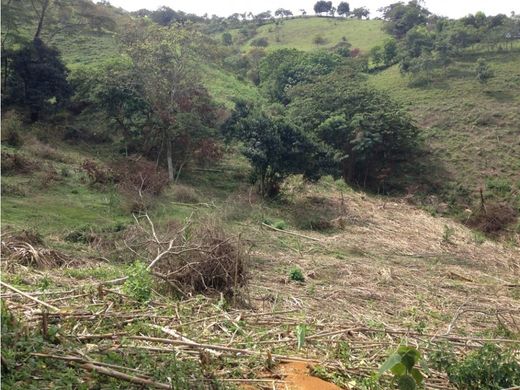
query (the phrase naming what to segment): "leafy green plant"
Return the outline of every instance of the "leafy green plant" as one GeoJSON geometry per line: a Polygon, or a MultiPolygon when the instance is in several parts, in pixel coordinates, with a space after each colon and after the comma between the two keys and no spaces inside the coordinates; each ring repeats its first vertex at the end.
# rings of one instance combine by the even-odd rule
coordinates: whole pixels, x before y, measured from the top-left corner
{"type": "Polygon", "coordinates": [[[492,344],[486,344],[481,348],[469,354],[462,360],[451,364],[446,367],[446,371],[450,380],[458,389],[465,390],[489,390],[515,387],[520,385],[520,364],[516,358],[513,350],[504,349],[492,344]]]}
{"type": "Polygon", "coordinates": [[[390,370],[394,376],[394,380],[396,383],[399,390],[414,390],[423,383],[423,375],[416,366],[419,362],[421,358],[419,351],[416,348],[408,346],[400,346],[396,352],[389,356],[389,357],[380,368],[378,372],[378,376],[390,370]]]}
{"type": "Polygon", "coordinates": [[[124,292],[136,300],[142,303],[150,301],[152,294],[152,277],[145,264],[144,264],[137,259],[129,268],[128,278],[123,287],[124,292]]]}
{"type": "Polygon", "coordinates": [[[296,329],[297,347],[298,350],[300,350],[303,346],[305,342],[305,339],[307,331],[307,326],[304,324],[299,324],[296,329]]]}
{"type": "Polygon", "coordinates": [[[301,269],[297,267],[295,267],[291,269],[289,275],[290,280],[295,281],[304,282],[305,278],[301,269]]]}

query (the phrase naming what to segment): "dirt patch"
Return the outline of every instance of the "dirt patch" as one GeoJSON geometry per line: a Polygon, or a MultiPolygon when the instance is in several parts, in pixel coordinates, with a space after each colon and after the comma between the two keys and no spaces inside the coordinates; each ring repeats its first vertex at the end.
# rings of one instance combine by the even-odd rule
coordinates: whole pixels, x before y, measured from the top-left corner
{"type": "Polygon", "coordinates": [[[325,381],[319,378],[310,375],[308,364],[304,362],[295,361],[293,362],[285,363],[281,365],[281,370],[286,383],[279,389],[286,388],[290,390],[340,390],[340,388],[334,384],[325,381]]]}

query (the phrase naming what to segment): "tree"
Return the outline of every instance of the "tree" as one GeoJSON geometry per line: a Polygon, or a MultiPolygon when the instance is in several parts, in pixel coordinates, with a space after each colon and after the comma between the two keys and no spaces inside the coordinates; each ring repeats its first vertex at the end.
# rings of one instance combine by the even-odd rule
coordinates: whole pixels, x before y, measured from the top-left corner
{"type": "Polygon", "coordinates": [[[475,68],[475,75],[478,81],[482,84],[486,84],[488,80],[494,77],[494,73],[490,68],[489,66],[483,58],[479,58],[477,61],[477,64],[475,68]]]}
{"type": "Polygon", "coordinates": [[[340,2],[337,8],[337,13],[342,16],[347,16],[350,12],[350,8],[349,3],[345,2],[340,2]]]}
{"type": "Polygon", "coordinates": [[[233,44],[233,40],[232,35],[228,32],[226,32],[222,34],[222,40],[223,44],[227,46],[231,46],[233,44]]]}
{"type": "Polygon", "coordinates": [[[352,13],[357,19],[361,19],[364,18],[368,19],[370,12],[366,7],[358,7],[353,10],[352,13]]]}
{"type": "Polygon", "coordinates": [[[330,73],[342,63],[342,58],[335,54],[324,52],[314,52],[308,53],[294,49],[281,49],[273,52],[268,55],[261,61],[260,68],[260,83],[262,88],[272,100],[285,104],[289,102],[288,95],[288,91],[295,85],[309,81],[315,76],[330,73]]]}
{"type": "Polygon", "coordinates": [[[58,108],[64,105],[72,94],[72,89],[67,80],[68,71],[61,60],[59,51],[45,45],[41,39],[37,38],[17,51],[11,52],[10,66],[11,68],[10,77],[7,81],[8,102],[22,105],[29,109],[31,121],[37,121],[43,112],[58,108]]]}
{"type": "Polygon", "coordinates": [[[306,16],[307,14],[306,10],[304,9],[300,9],[300,11],[302,15],[302,16],[306,16]]]}
{"type": "Polygon", "coordinates": [[[278,194],[281,182],[290,174],[301,174],[310,179],[317,179],[326,167],[327,153],[321,149],[320,145],[314,142],[297,127],[280,117],[272,117],[263,112],[255,109],[243,101],[238,101],[232,116],[225,126],[226,132],[234,138],[243,142],[243,153],[250,162],[253,168],[253,181],[259,183],[259,189],[262,196],[273,197],[278,194]]]}
{"type": "Polygon", "coordinates": [[[179,26],[175,27],[167,27],[139,25],[129,29],[123,39],[124,50],[131,60],[138,83],[142,86],[143,96],[153,114],[154,126],[159,149],[165,148],[170,181],[178,177],[190,154],[194,150],[197,140],[203,138],[205,133],[209,133],[214,117],[213,105],[205,88],[200,82],[203,78],[198,65],[202,56],[208,49],[203,46],[204,39],[197,33],[179,26]],[[182,154],[174,156],[174,144],[182,154]],[[195,124],[197,132],[192,132],[195,124]]]}
{"type": "Polygon", "coordinates": [[[350,77],[343,70],[316,78],[314,82],[298,85],[291,90],[291,101],[287,109],[288,117],[305,132],[318,139],[334,151],[337,170],[347,182],[362,184],[377,184],[377,176],[384,170],[393,168],[406,158],[407,154],[414,149],[418,132],[409,114],[387,95],[368,86],[354,77],[350,77]]]}
{"type": "Polygon", "coordinates": [[[103,110],[107,116],[109,126],[123,136],[124,145],[126,153],[142,152],[146,154],[156,146],[155,134],[151,130],[153,124],[152,111],[146,98],[138,77],[133,70],[132,63],[123,58],[111,60],[96,67],[80,68],[71,73],[71,83],[75,91],[75,99],[103,110]]]}
{"type": "Polygon", "coordinates": [[[378,45],[371,48],[370,52],[370,56],[372,60],[372,62],[376,67],[380,65],[383,61],[384,55],[383,49],[382,47],[378,45]]]}
{"type": "Polygon", "coordinates": [[[283,19],[284,17],[288,17],[293,15],[292,11],[286,9],[280,8],[275,11],[275,16],[279,16],[283,19]]]}
{"type": "Polygon", "coordinates": [[[395,63],[397,59],[398,51],[397,42],[392,38],[385,40],[383,47],[383,61],[385,65],[385,66],[389,66],[395,63]]]}
{"type": "Polygon", "coordinates": [[[326,1],[320,0],[322,1],[317,1],[314,6],[314,10],[316,14],[330,13],[330,12],[332,8],[332,1],[326,1]]]}
{"type": "Polygon", "coordinates": [[[386,31],[397,38],[401,38],[410,30],[414,27],[420,25],[425,24],[431,14],[428,10],[420,5],[420,1],[416,0],[412,0],[405,4],[401,2],[395,3],[380,9],[383,13],[383,17],[386,22],[385,27],[386,31]]]}

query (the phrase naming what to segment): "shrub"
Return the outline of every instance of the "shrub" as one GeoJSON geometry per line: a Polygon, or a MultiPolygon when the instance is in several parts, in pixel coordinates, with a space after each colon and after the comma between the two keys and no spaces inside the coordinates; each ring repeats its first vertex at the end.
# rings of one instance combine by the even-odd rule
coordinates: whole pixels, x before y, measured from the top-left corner
{"type": "Polygon", "coordinates": [[[1,195],[4,196],[15,196],[24,197],[27,195],[26,188],[20,184],[19,184],[2,183],[1,188],[1,195]]]}
{"type": "MultiPolygon", "coordinates": [[[[220,291],[227,296],[233,296],[237,293],[237,289],[245,284],[247,280],[244,251],[239,241],[225,233],[220,226],[220,222],[205,221],[199,226],[194,228],[190,227],[183,229],[183,234],[174,238],[178,245],[187,246],[194,249],[180,255],[166,257],[154,268],[163,274],[171,275],[168,280],[184,293],[220,291]]],[[[150,253],[155,257],[157,252],[150,253]]]]}
{"type": "Polygon", "coordinates": [[[23,139],[20,135],[20,131],[23,125],[21,120],[18,114],[14,111],[10,111],[3,114],[2,119],[2,132],[4,136],[3,141],[7,144],[14,147],[20,147],[23,143],[23,139]]]}
{"type": "Polygon", "coordinates": [[[92,184],[102,184],[102,185],[110,183],[114,180],[113,172],[109,169],[105,168],[101,166],[93,160],[87,159],[82,163],[81,167],[87,174],[92,184]]]}
{"type": "Polygon", "coordinates": [[[111,165],[111,170],[114,174],[118,186],[126,192],[132,192],[136,194],[140,193],[153,196],[160,195],[169,182],[167,173],[153,162],[142,158],[129,158],[118,162],[111,165]]]}
{"type": "Polygon", "coordinates": [[[150,301],[152,294],[152,277],[145,264],[137,260],[129,267],[128,277],[123,286],[124,292],[139,302],[144,303],[150,301]]]}
{"type": "Polygon", "coordinates": [[[322,45],[326,44],[327,41],[326,40],[323,36],[319,35],[316,35],[313,39],[313,43],[317,45],[322,45]]]}
{"type": "Polygon", "coordinates": [[[31,154],[38,157],[42,159],[49,160],[66,163],[71,161],[66,156],[55,148],[47,144],[43,143],[39,140],[35,138],[30,138],[27,142],[25,149],[31,152],[31,154]]]}
{"type": "Polygon", "coordinates": [[[200,198],[194,188],[180,184],[176,184],[173,189],[173,196],[176,201],[183,203],[190,203],[192,204],[200,202],[200,198]]]}
{"type": "Polygon", "coordinates": [[[37,170],[38,169],[38,165],[32,161],[22,155],[18,153],[13,153],[1,151],[1,159],[2,175],[19,174],[27,174],[37,170]]]}
{"type": "Polygon", "coordinates": [[[209,166],[221,160],[224,155],[224,151],[221,144],[211,139],[202,139],[197,149],[194,153],[194,158],[197,163],[203,166],[209,166]]]}
{"type": "Polygon", "coordinates": [[[463,359],[448,366],[446,370],[450,381],[459,389],[464,390],[488,390],[503,388],[510,388],[520,383],[520,364],[515,357],[514,351],[504,349],[492,344],[488,344],[469,354],[463,359]]]}
{"type": "Polygon", "coordinates": [[[267,38],[256,38],[251,42],[251,46],[260,47],[267,47],[269,43],[267,38]]]}
{"type": "Polygon", "coordinates": [[[507,228],[507,226],[515,222],[517,217],[517,213],[513,207],[506,203],[491,203],[483,207],[477,212],[470,217],[467,223],[468,225],[481,231],[490,234],[497,233],[507,228]]]}
{"type": "Polygon", "coordinates": [[[297,267],[295,267],[290,270],[289,275],[290,280],[294,281],[303,282],[305,281],[305,278],[301,269],[297,267]]]}

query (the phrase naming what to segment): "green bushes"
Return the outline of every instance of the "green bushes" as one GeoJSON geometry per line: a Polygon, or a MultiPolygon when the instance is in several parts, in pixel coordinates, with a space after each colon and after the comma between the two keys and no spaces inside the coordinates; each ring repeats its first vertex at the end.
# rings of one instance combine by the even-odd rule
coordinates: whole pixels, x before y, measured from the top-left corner
{"type": "Polygon", "coordinates": [[[455,385],[457,389],[464,390],[492,390],[505,388],[509,388],[520,385],[520,364],[516,357],[514,349],[508,349],[491,344],[487,344],[480,348],[470,353],[462,359],[457,359],[456,356],[450,349],[443,347],[430,356],[430,361],[433,367],[439,370],[446,372],[451,383],[455,385]]]}
{"type": "Polygon", "coordinates": [[[152,284],[153,282],[152,277],[145,264],[137,260],[129,267],[128,278],[123,287],[124,292],[139,302],[145,303],[151,300],[152,294],[152,284]]]}

